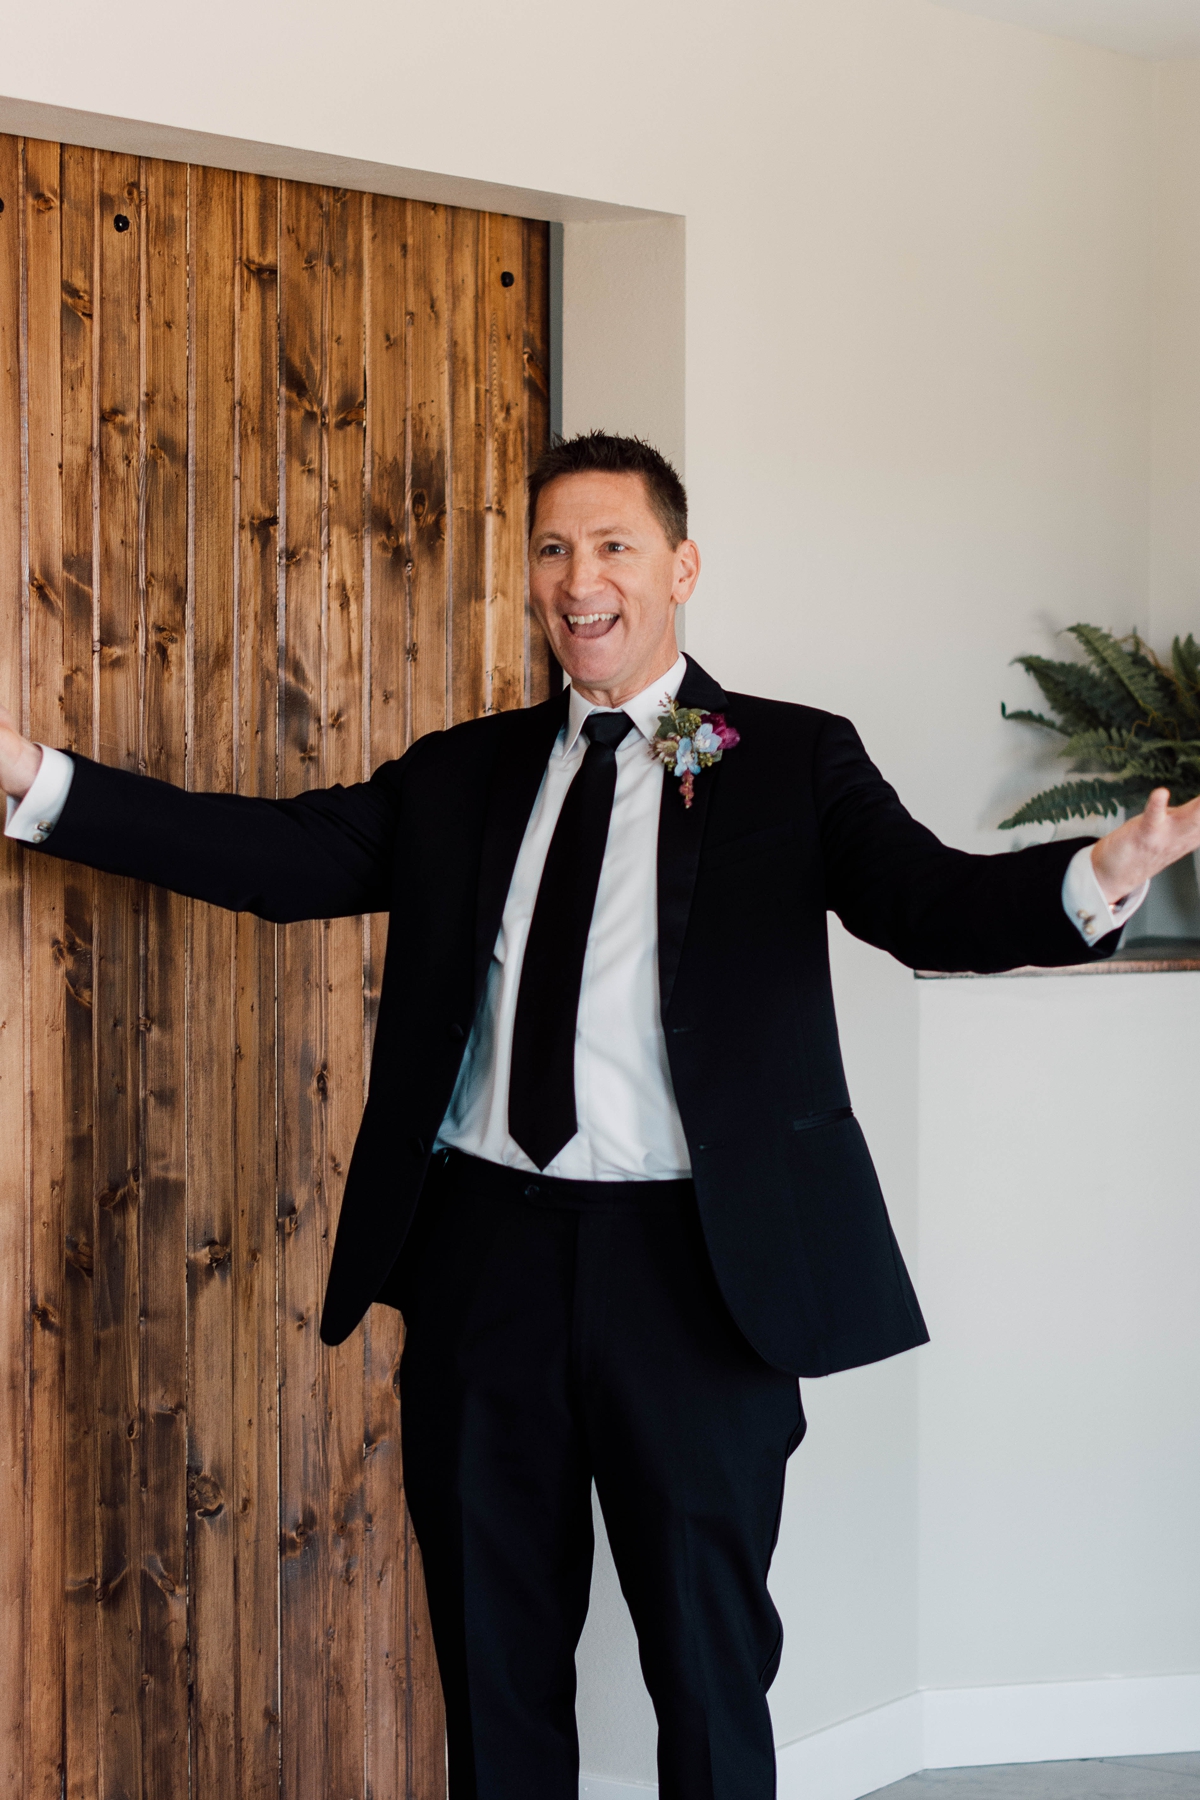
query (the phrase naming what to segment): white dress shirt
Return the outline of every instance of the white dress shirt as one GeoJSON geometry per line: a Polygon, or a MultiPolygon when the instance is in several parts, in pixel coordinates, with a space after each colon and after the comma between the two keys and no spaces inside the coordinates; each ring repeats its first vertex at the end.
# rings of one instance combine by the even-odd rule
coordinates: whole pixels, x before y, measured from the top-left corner
{"type": "MultiPolygon", "coordinates": [[[[633,728],[616,753],[617,775],[609,833],[583,969],[576,1037],[575,1077],[578,1132],[546,1168],[549,1175],[591,1180],[674,1179],[691,1173],[688,1151],[670,1079],[659,1005],[657,954],[657,835],[663,786],[662,765],[648,750],[660,714],[677,693],[687,665],[681,655],[666,676],[623,706],[633,728]]],[[[437,1144],[518,1169],[534,1172],[535,1166],[509,1135],[507,1121],[511,1043],[522,960],[544,863],[567,789],[587,752],[581,726],[594,708],[572,688],[567,723],[556,740],[518,855],[482,999],[437,1144]]],[[[61,816],[75,767],[68,756],[44,745],[41,767],[22,802],[8,798],[6,836],[32,843],[44,842],[61,816]]],[[[1148,883],[1111,908],[1099,888],[1087,845],[1070,861],[1062,883],[1062,904],[1088,945],[1123,925],[1144,902],[1148,883]]]]}
{"type": "MultiPolygon", "coordinates": [[[[648,749],[660,715],[683,681],[687,660],[681,655],[666,676],[621,707],[634,728],[616,752],[617,774],[609,831],[583,968],[575,1047],[576,1133],[545,1169],[548,1175],[588,1180],[673,1179],[690,1174],[689,1155],[669,1073],[659,1003],[657,948],[657,839],[663,784],[662,765],[648,749]]],[[[480,1007],[438,1142],[489,1161],[535,1173],[535,1166],[508,1132],[508,1097],[511,1045],[522,962],[543,868],[565,795],[586,754],[583,722],[595,708],[572,688],[567,723],[556,739],[517,859],[480,1007]]]]}

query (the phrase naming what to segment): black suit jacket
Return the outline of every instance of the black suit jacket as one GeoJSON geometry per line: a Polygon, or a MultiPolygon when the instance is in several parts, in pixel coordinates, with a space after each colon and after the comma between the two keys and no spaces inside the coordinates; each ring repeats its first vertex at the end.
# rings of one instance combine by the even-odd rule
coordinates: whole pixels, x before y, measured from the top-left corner
{"type": "MultiPolygon", "coordinates": [[[[813,709],[725,692],[690,659],[680,703],[726,712],[742,743],[697,778],[691,810],[665,770],[658,845],[659,986],[669,1065],[692,1160],[700,1216],[718,1283],[743,1334],[770,1364],[811,1377],[886,1357],[925,1341],[927,1333],[845,1085],[831,990],[825,912],[834,909],[851,932],[914,967],[977,971],[1083,962],[1090,956],[1061,908],[1061,880],[1080,839],[990,857],[948,849],[912,818],[870,761],[849,721],[813,709]]],[[[328,1343],[342,1342],[385,1287],[389,1294],[485,980],[519,846],[566,708],[565,693],[529,710],[491,716],[425,737],[363,784],[280,801],[187,792],[78,758],[69,799],[46,851],[279,922],[388,910],[391,919],[368,1098],[345,1190],[320,1331],[328,1343]]],[[[1111,954],[1115,932],[1090,955],[1111,954]]]]}

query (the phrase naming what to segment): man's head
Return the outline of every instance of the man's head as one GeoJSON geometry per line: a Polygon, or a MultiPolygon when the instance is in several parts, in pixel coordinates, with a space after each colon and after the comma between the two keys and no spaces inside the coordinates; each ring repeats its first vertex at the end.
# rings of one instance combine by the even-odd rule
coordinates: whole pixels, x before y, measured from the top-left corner
{"type": "Polygon", "coordinates": [[[640,440],[593,432],[556,444],[537,461],[529,480],[531,603],[555,653],[574,685],[603,704],[618,705],[667,672],[677,655],[673,615],[694,591],[700,566],[698,547],[687,537],[687,497],[675,469],[661,454],[640,440]]]}

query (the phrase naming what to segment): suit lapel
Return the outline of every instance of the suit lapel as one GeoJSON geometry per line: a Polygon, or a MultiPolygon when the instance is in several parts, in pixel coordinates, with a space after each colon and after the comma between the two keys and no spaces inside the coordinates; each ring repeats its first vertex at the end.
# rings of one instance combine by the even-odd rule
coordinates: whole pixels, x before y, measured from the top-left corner
{"type": "Polygon", "coordinates": [[[567,715],[568,690],[514,717],[514,727],[507,745],[499,752],[490,788],[482,842],[476,909],[474,992],[478,1001],[494,948],[517,856],[552,748],[567,715]]]}
{"type": "MultiPolygon", "coordinates": [[[[669,768],[664,768],[657,855],[658,954],[661,1014],[665,1019],[678,968],[693,897],[711,794],[721,772],[720,764],[702,771],[695,783],[692,808],[685,807],[679,783],[669,768]]],[[[679,704],[705,711],[721,710],[729,700],[719,685],[689,657],[687,670],[678,695],[679,704]]]]}

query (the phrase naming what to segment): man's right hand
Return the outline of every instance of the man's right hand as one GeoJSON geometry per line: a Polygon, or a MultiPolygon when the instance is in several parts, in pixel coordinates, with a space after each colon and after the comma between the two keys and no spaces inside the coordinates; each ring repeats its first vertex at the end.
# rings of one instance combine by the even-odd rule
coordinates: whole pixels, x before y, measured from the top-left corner
{"type": "Polygon", "coordinates": [[[6,794],[18,800],[24,797],[38,772],[42,758],[41,747],[27,739],[20,733],[16,719],[6,708],[0,705],[0,786],[6,794]]]}

